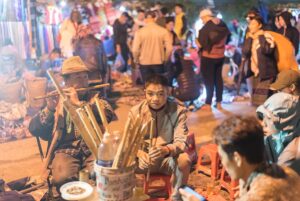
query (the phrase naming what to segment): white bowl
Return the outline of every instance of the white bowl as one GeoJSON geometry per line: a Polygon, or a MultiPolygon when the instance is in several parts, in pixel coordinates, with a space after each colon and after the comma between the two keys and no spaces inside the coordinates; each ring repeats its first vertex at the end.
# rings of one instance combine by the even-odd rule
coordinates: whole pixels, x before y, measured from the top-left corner
{"type": "Polygon", "coordinates": [[[63,199],[68,200],[81,200],[89,197],[93,192],[93,187],[89,184],[85,182],[79,181],[73,181],[75,182],[71,182],[64,184],[65,185],[61,186],[60,191],[63,199]],[[84,191],[84,192],[77,194],[73,194],[69,192],[71,188],[75,188],[73,187],[78,187],[85,190],[84,191]]]}

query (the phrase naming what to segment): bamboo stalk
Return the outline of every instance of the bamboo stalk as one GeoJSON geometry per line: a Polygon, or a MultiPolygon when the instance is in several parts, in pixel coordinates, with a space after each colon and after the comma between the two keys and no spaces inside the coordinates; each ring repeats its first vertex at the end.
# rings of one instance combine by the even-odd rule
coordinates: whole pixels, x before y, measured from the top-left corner
{"type": "Polygon", "coordinates": [[[100,140],[97,139],[95,132],[93,129],[92,125],[91,125],[85,112],[84,109],[80,108],[79,107],[76,111],[78,115],[88,134],[88,136],[92,142],[93,144],[93,148],[92,146],[91,150],[96,158],[97,158],[97,149],[100,143],[100,140]]]}
{"type": "MultiPolygon", "coordinates": [[[[88,91],[97,89],[107,87],[111,85],[108,83],[105,84],[103,84],[90,87],[82,88],[80,88],[76,89],[77,92],[88,91]]],[[[55,91],[53,92],[51,92],[43,96],[39,96],[33,98],[36,100],[43,99],[52,97],[60,95],[55,91]]]]}
{"type": "Polygon", "coordinates": [[[108,127],[108,123],[105,113],[103,105],[103,103],[101,103],[101,102],[98,98],[95,100],[97,108],[101,118],[103,126],[104,126],[106,132],[110,133],[108,127]]]}
{"type": "Polygon", "coordinates": [[[99,140],[101,142],[103,138],[103,134],[98,124],[91,108],[89,105],[85,105],[84,108],[89,118],[96,133],[96,136],[99,140]]]}
{"type": "Polygon", "coordinates": [[[137,119],[133,127],[132,132],[130,132],[130,138],[128,138],[127,148],[125,153],[123,157],[123,160],[121,164],[122,164],[122,167],[125,167],[128,161],[128,159],[132,153],[132,151],[131,153],[134,144],[135,144],[137,136],[138,137],[141,126],[140,127],[141,123],[141,120],[142,122],[141,118],[137,118],[137,119]]]}
{"type": "MultiPolygon", "coordinates": [[[[152,147],[153,139],[153,133],[154,135],[153,130],[154,124],[154,120],[155,119],[151,118],[150,127],[150,139],[149,152],[152,147]]],[[[150,177],[150,168],[151,160],[149,157],[149,165],[147,173],[146,182],[148,182],[150,177]]]]}
{"type": "Polygon", "coordinates": [[[120,161],[122,154],[123,149],[125,144],[125,141],[127,137],[131,121],[129,119],[126,123],[123,134],[122,139],[117,151],[112,167],[114,168],[118,168],[119,166],[120,161]]]}
{"type": "Polygon", "coordinates": [[[135,144],[132,145],[133,147],[129,158],[127,164],[127,166],[130,166],[137,156],[137,154],[141,144],[143,143],[145,134],[146,134],[148,124],[150,123],[148,122],[145,124],[143,124],[141,130],[140,128],[140,132],[136,140],[135,139],[135,144]]]}

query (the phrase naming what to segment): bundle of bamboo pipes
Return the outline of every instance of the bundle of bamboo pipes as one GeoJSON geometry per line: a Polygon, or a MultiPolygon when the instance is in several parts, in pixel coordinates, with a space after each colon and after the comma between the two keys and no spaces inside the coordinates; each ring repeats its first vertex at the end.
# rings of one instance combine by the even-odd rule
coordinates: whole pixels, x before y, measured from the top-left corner
{"type": "Polygon", "coordinates": [[[129,121],[126,123],[124,131],[122,138],[122,140],[118,148],[113,164],[112,168],[122,168],[131,166],[134,162],[141,144],[143,142],[145,134],[146,134],[148,125],[151,122],[142,123],[142,118],[138,115],[133,122],[129,121]]]}
{"type": "MultiPolygon", "coordinates": [[[[76,109],[76,111],[86,131],[87,136],[84,136],[90,138],[92,142],[92,147],[89,147],[93,154],[97,159],[97,151],[98,147],[102,141],[103,135],[101,128],[100,128],[92,110],[90,106],[88,104],[76,109]]],[[[104,110],[104,106],[101,101],[97,98],[96,97],[95,102],[98,111],[101,118],[104,129],[108,132],[108,124],[106,116],[104,110]]]]}

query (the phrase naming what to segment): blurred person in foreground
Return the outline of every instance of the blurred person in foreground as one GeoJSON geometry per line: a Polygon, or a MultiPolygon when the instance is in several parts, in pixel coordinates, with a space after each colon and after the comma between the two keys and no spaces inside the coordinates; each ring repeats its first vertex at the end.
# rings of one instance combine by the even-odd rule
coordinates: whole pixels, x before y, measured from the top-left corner
{"type": "MultiPolygon", "coordinates": [[[[222,163],[232,180],[239,180],[239,190],[236,196],[236,201],[273,201],[300,200],[300,179],[296,172],[287,167],[282,167],[275,164],[270,165],[265,161],[264,144],[264,131],[255,117],[244,117],[236,115],[228,118],[215,128],[213,134],[214,141],[218,146],[218,152],[221,158],[222,163]]],[[[180,189],[181,194],[184,201],[198,201],[196,199],[184,190],[180,189]]]]}

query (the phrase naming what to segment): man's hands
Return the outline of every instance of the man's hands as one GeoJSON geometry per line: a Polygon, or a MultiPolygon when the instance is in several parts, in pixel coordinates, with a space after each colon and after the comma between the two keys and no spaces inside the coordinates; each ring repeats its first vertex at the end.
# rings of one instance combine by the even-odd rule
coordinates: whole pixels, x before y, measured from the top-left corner
{"type": "Polygon", "coordinates": [[[156,161],[157,161],[164,158],[165,157],[171,153],[167,147],[168,146],[161,146],[159,147],[152,147],[149,152],[149,154],[143,151],[139,151],[138,155],[139,163],[139,168],[141,169],[145,169],[149,168],[149,166],[156,163],[156,161]]]}
{"type": "MultiPolygon", "coordinates": [[[[63,90],[65,94],[69,99],[72,104],[76,106],[80,106],[82,102],[79,100],[77,92],[75,88],[71,87],[70,88],[64,89],[63,90]]],[[[60,96],[56,96],[49,98],[45,101],[47,101],[47,107],[50,111],[54,112],[58,103],[59,97],[60,96]]]]}
{"type": "Polygon", "coordinates": [[[81,105],[81,101],[79,100],[77,92],[75,88],[71,87],[70,88],[64,89],[64,92],[65,94],[69,99],[72,104],[76,106],[80,106],[81,105]]]}

